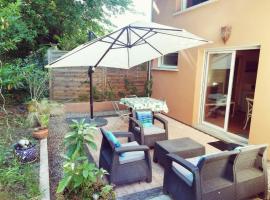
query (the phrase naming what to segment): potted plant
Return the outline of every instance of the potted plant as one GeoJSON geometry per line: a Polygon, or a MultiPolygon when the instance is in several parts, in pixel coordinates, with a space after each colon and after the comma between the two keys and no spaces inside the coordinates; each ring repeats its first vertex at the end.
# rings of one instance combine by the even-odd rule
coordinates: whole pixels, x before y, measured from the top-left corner
{"type": "Polygon", "coordinates": [[[48,128],[50,115],[48,114],[41,114],[43,115],[38,115],[37,118],[38,122],[40,126],[41,127],[36,127],[33,132],[32,134],[34,138],[38,139],[42,139],[47,138],[48,134],[48,128]]]}
{"type": "Polygon", "coordinates": [[[22,164],[23,163],[29,163],[34,162],[37,158],[37,151],[34,143],[33,145],[29,140],[25,139],[22,139],[14,145],[14,152],[16,156],[22,164]]]}
{"type": "Polygon", "coordinates": [[[48,135],[48,130],[49,120],[51,115],[56,116],[63,114],[63,110],[62,105],[59,104],[54,102],[51,102],[46,99],[42,99],[41,101],[36,101],[35,104],[32,104],[32,108],[29,112],[28,117],[28,122],[31,127],[35,127],[32,136],[37,139],[43,139],[47,137],[48,135]]]}

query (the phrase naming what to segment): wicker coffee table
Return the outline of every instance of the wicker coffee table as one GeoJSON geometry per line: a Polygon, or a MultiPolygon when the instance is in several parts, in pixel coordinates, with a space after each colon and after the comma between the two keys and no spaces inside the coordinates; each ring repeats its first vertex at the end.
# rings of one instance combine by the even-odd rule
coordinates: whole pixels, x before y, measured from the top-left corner
{"type": "Polygon", "coordinates": [[[166,155],[170,153],[174,153],[183,158],[189,158],[198,156],[206,154],[205,153],[205,148],[204,146],[189,138],[179,138],[181,139],[176,139],[161,141],[159,141],[155,143],[153,161],[158,163],[164,167],[168,163],[166,155]]]}

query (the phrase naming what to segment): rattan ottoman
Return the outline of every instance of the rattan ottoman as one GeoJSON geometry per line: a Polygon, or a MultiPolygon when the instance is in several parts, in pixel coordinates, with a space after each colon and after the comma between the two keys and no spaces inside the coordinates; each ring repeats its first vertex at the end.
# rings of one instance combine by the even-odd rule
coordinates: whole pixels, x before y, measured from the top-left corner
{"type": "Polygon", "coordinates": [[[189,158],[198,156],[206,154],[205,153],[205,147],[202,145],[191,139],[187,137],[188,138],[182,138],[169,140],[159,141],[155,143],[153,161],[158,163],[164,167],[166,166],[168,162],[167,159],[166,155],[170,153],[174,153],[183,158],[189,158]]]}

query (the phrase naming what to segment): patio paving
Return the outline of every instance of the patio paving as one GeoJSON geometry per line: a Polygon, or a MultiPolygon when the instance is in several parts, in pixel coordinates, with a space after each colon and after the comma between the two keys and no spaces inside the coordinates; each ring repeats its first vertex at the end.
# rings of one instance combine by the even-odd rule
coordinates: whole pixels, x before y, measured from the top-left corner
{"type": "MultiPolygon", "coordinates": [[[[169,123],[169,139],[181,138],[185,137],[189,137],[202,144],[206,147],[206,153],[210,153],[220,151],[207,143],[217,141],[217,139],[203,133],[190,127],[165,116],[162,116],[167,119],[169,123]]],[[[116,187],[117,197],[125,196],[130,194],[161,187],[162,187],[163,183],[163,175],[164,171],[162,167],[156,163],[152,162],[152,172],[153,174],[151,183],[142,182],[121,186],[116,187]]],[[[117,117],[107,117],[108,123],[104,128],[113,131],[128,131],[128,123],[124,121],[117,117]]],[[[99,151],[101,143],[102,138],[101,134],[97,134],[95,137],[98,146],[98,150],[96,151],[91,150],[93,156],[96,163],[98,163],[99,157],[99,151]]],[[[153,150],[151,150],[150,153],[153,158],[153,150]]]]}
{"type": "MultiPolygon", "coordinates": [[[[156,163],[152,162],[152,174],[153,174],[151,183],[141,182],[131,184],[122,186],[117,186],[115,189],[117,196],[118,200],[138,200],[142,199],[153,200],[171,200],[168,196],[162,194],[161,190],[163,183],[163,175],[164,171],[162,167],[156,163]],[[157,196],[153,195],[148,195],[147,198],[143,197],[143,199],[139,194],[147,193],[145,192],[158,189],[160,190],[155,192],[157,196]]],[[[206,150],[206,154],[215,152],[219,152],[220,150],[208,144],[208,143],[217,141],[219,140],[204,133],[184,124],[170,118],[166,116],[162,115],[168,121],[169,129],[169,139],[188,137],[192,139],[205,146],[206,150]]],[[[113,131],[128,131],[128,123],[122,120],[118,117],[106,117],[108,124],[103,128],[113,131]]],[[[98,163],[99,157],[99,151],[101,143],[102,138],[101,134],[97,134],[95,137],[98,148],[96,151],[91,150],[92,155],[96,163],[98,163]]],[[[81,117],[86,114],[73,114],[70,116],[75,117],[79,116],[81,117]]],[[[153,157],[153,148],[150,152],[152,159],[153,157]]]]}

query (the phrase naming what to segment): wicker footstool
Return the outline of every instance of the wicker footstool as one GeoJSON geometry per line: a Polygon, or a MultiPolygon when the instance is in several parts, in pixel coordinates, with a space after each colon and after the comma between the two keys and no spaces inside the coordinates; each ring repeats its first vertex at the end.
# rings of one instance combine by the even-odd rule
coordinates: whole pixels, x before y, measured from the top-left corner
{"type": "Polygon", "coordinates": [[[204,146],[189,138],[179,138],[181,139],[176,139],[161,141],[159,141],[155,143],[153,161],[158,163],[164,167],[166,166],[168,162],[167,159],[166,155],[170,153],[174,153],[183,158],[189,158],[198,156],[206,154],[205,153],[205,148],[204,146]]]}

